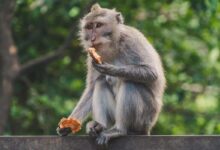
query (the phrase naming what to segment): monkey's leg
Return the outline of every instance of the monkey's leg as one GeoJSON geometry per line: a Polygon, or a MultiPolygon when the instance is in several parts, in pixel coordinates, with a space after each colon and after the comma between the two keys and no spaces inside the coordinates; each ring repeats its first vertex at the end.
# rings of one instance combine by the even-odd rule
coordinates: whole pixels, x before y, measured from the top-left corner
{"type": "Polygon", "coordinates": [[[114,97],[110,89],[108,88],[110,88],[105,79],[106,78],[101,78],[96,81],[95,86],[93,97],[93,104],[92,102],[93,110],[93,122],[89,122],[87,126],[87,133],[89,133],[91,135],[98,135],[102,130],[107,128],[110,126],[111,126],[115,119],[115,102],[114,97]]]}
{"type": "Polygon", "coordinates": [[[127,87],[128,85],[124,82],[122,82],[119,88],[116,98],[116,120],[115,124],[111,129],[103,131],[97,139],[97,143],[101,145],[105,144],[109,143],[108,142],[111,138],[115,138],[127,134],[128,124],[133,117],[133,111],[130,107],[132,106],[132,103],[130,101],[132,97],[133,91],[127,87]]]}
{"type": "Polygon", "coordinates": [[[94,136],[94,137],[98,136],[99,133],[103,130],[104,130],[104,126],[103,126],[97,122],[93,120],[91,121],[89,121],[86,126],[86,133],[90,135],[90,136],[94,136]]]}
{"type": "Polygon", "coordinates": [[[148,98],[152,97],[144,86],[140,84],[127,81],[122,83],[119,89],[118,94],[116,100],[117,101],[116,108],[116,122],[113,128],[109,129],[110,130],[103,131],[97,139],[97,143],[100,144],[107,144],[110,139],[125,135],[131,132],[138,134],[146,134],[146,126],[148,123],[148,119],[151,120],[151,114],[152,114],[151,110],[152,104],[151,100],[147,100],[143,99],[145,95],[146,97],[144,98],[148,98]],[[144,93],[148,93],[144,95],[143,96],[144,93]]]}

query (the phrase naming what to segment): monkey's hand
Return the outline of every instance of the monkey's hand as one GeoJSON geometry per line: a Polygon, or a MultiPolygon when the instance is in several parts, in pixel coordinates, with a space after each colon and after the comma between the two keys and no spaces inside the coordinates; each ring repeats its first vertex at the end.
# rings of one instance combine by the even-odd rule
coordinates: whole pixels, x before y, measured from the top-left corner
{"type": "Polygon", "coordinates": [[[73,118],[69,118],[71,117],[67,118],[62,118],[59,123],[58,125],[57,132],[59,135],[64,136],[65,136],[72,132],[73,133],[74,133],[78,132],[81,128],[81,124],[77,119],[73,118]]]}
{"type": "Polygon", "coordinates": [[[58,127],[56,130],[58,135],[62,136],[66,136],[71,133],[72,133],[72,131],[70,127],[66,128],[62,128],[58,127]]]}
{"type": "Polygon", "coordinates": [[[114,71],[116,68],[116,66],[103,62],[101,63],[103,64],[99,64],[93,61],[92,63],[94,68],[99,72],[103,74],[107,74],[111,75],[114,71]]]}

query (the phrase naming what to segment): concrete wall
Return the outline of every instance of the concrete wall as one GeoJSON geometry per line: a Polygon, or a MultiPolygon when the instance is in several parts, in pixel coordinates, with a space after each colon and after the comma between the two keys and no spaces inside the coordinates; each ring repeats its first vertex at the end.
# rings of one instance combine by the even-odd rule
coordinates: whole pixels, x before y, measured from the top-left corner
{"type": "Polygon", "coordinates": [[[123,137],[110,141],[109,145],[105,147],[101,147],[95,144],[95,139],[87,136],[70,136],[66,137],[52,136],[11,136],[7,137],[0,137],[0,150],[97,150],[101,149],[116,150],[220,150],[220,136],[129,136],[123,137]]]}

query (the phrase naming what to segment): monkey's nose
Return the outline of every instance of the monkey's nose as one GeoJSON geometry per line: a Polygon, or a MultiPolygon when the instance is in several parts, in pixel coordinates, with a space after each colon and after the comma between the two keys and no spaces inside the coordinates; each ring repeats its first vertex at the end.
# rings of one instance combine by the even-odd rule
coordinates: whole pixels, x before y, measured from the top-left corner
{"type": "Polygon", "coordinates": [[[94,36],[92,36],[91,40],[93,43],[96,39],[96,37],[94,36]]]}

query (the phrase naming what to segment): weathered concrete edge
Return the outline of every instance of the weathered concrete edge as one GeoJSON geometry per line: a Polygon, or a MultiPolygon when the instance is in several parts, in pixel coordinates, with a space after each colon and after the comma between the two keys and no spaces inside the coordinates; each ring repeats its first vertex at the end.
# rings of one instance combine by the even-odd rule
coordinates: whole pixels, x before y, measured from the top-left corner
{"type": "MultiPolygon", "coordinates": [[[[219,135],[215,134],[217,135],[149,135],[151,136],[145,135],[129,135],[123,137],[220,137],[220,133],[219,135]]],[[[14,138],[21,138],[34,137],[32,138],[38,137],[36,138],[40,137],[45,138],[43,137],[49,138],[47,137],[58,138],[61,136],[55,135],[0,135],[0,138],[6,138],[4,137],[9,138],[7,137],[14,138]]],[[[81,138],[90,138],[90,136],[88,135],[72,135],[68,136],[65,137],[72,137],[76,138],[80,137],[81,138]]]]}
{"type": "MultiPolygon", "coordinates": [[[[169,135],[162,135],[142,136],[135,135],[131,136],[126,136],[116,139],[112,140],[106,149],[115,150],[119,149],[122,150],[143,150],[147,149],[148,150],[198,150],[216,150],[220,149],[220,136],[216,135],[179,135],[175,136],[169,135]]],[[[41,150],[71,150],[69,149],[78,150],[95,150],[101,147],[95,144],[95,139],[84,135],[78,136],[70,136],[66,137],[52,136],[0,136],[0,150],[27,150],[32,149],[36,150],[40,149],[41,150]]]]}

